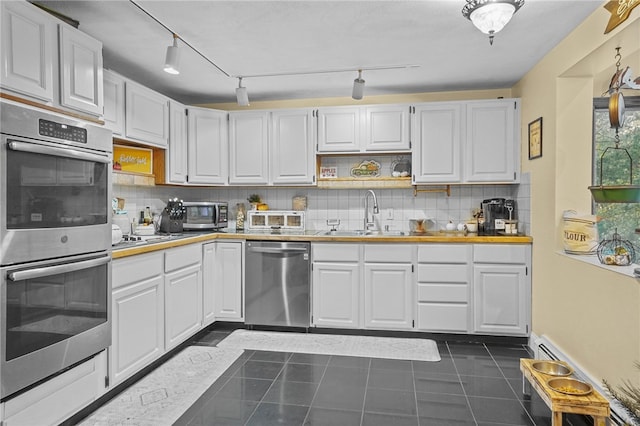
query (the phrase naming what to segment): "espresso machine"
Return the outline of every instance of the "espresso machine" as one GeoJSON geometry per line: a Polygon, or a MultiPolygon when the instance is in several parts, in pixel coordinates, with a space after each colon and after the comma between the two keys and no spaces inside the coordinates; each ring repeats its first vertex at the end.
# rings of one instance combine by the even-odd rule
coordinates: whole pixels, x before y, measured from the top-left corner
{"type": "Polygon", "coordinates": [[[516,203],[514,199],[495,198],[482,200],[481,207],[484,220],[483,227],[478,231],[484,235],[496,235],[504,233],[506,224],[517,219],[516,203]]]}

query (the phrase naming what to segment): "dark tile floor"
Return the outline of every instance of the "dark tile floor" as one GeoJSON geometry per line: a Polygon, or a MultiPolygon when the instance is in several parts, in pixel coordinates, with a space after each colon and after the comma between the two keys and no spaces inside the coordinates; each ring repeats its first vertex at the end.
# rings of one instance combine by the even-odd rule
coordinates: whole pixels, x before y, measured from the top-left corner
{"type": "MultiPolygon", "coordinates": [[[[205,393],[178,421],[175,425],[333,425],[338,426],[361,425],[432,425],[436,426],[457,425],[551,425],[550,411],[534,392],[531,398],[523,397],[519,358],[531,356],[525,347],[476,343],[438,342],[441,362],[430,362],[276,352],[246,351],[205,393]]],[[[193,344],[214,346],[227,335],[227,331],[211,331],[193,344]]],[[[590,424],[583,416],[566,416],[564,424],[571,426],[584,426],[590,424]]]]}

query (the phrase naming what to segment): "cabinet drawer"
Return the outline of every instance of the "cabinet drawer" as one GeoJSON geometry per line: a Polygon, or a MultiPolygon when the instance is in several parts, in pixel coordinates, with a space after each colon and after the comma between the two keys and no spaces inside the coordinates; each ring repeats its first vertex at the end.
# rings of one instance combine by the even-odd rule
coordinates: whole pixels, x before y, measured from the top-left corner
{"type": "Polygon", "coordinates": [[[112,270],[112,288],[114,289],[155,277],[163,275],[163,252],[157,252],[155,253],[143,254],[121,259],[114,260],[112,270]]]}
{"type": "Polygon", "coordinates": [[[418,264],[418,282],[453,283],[465,283],[469,281],[470,268],[466,265],[434,264],[418,264]]]}
{"type": "Polygon", "coordinates": [[[431,331],[468,332],[468,304],[451,304],[429,303],[419,303],[417,315],[418,321],[418,329],[422,330],[431,331]]]}
{"type": "Polygon", "coordinates": [[[334,262],[359,262],[359,244],[314,244],[312,247],[312,251],[313,261],[334,262]]]}
{"type": "Polygon", "coordinates": [[[201,263],[202,259],[201,246],[200,244],[192,244],[184,247],[176,248],[165,251],[165,273],[196,264],[201,263]]]}
{"type": "Polygon", "coordinates": [[[365,262],[403,263],[412,263],[413,259],[413,245],[389,244],[370,244],[364,246],[364,258],[365,262]]]}
{"type": "Polygon", "coordinates": [[[466,263],[471,260],[470,251],[471,246],[466,244],[459,245],[455,244],[428,244],[418,246],[418,262],[425,263],[466,263]]]}
{"type": "Polygon", "coordinates": [[[418,302],[444,302],[451,303],[449,302],[467,303],[468,299],[468,286],[465,284],[419,284],[417,293],[418,302]]]}
{"type": "Polygon", "coordinates": [[[528,245],[502,244],[475,244],[473,251],[473,259],[474,263],[498,263],[521,264],[527,264],[528,245]]]}

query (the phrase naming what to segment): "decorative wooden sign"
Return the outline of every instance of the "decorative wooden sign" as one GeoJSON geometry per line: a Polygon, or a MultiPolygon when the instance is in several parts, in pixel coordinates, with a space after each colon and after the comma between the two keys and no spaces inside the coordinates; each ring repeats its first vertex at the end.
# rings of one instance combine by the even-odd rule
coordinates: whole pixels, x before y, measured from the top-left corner
{"type": "Polygon", "coordinates": [[[608,33],[626,20],[629,16],[631,12],[636,6],[640,5],[640,0],[613,0],[615,1],[610,1],[603,7],[611,13],[611,16],[609,20],[605,29],[604,34],[608,33]]]}
{"type": "Polygon", "coordinates": [[[152,165],[153,151],[150,149],[118,145],[113,145],[113,170],[147,175],[151,175],[153,170],[152,165]]]}

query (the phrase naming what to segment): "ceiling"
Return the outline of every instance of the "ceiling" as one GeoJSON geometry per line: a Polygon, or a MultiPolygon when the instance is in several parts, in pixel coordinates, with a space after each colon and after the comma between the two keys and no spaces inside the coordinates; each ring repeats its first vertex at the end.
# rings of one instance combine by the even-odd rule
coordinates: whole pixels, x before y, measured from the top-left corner
{"type": "Polygon", "coordinates": [[[203,1],[135,0],[136,4],[124,0],[106,1],[51,1],[38,2],[51,9],[78,21],[80,29],[103,42],[104,66],[186,104],[235,102],[236,76],[308,73],[312,74],[244,78],[251,102],[304,98],[349,97],[357,69],[405,65],[419,65],[412,68],[364,71],[365,95],[373,95],[509,88],[590,14],[605,3],[599,0],[528,0],[490,45],[487,37],[461,15],[464,0],[360,1],[290,0],[268,1],[203,1]],[[169,75],[162,70],[167,46],[172,43],[171,33],[138,8],[137,4],[196,49],[223,72],[180,41],[180,75],[169,75]],[[332,70],[354,70],[316,74],[312,73],[332,70]]]}

